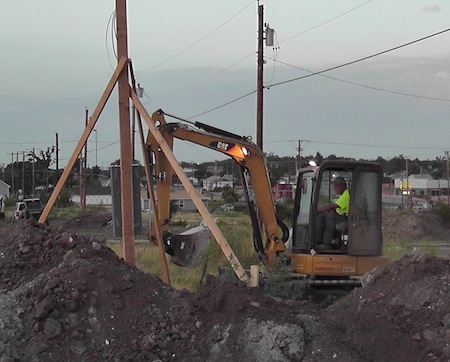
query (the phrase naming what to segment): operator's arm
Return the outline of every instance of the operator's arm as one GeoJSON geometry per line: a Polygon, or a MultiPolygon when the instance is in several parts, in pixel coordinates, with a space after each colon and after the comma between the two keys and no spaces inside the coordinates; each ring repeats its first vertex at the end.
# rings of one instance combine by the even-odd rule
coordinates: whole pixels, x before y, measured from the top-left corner
{"type": "Polygon", "coordinates": [[[349,200],[349,194],[347,190],[345,190],[338,198],[335,202],[321,207],[317,210],[318,213],[322,213],[326,212],[333,211],[340,208],[341,209],[346,213],[348,212],[349,200]]]}
{"type": "Polygon", "coordinates": [[[325,205],[319,208],[318,207],[317,213],[323,213],[335,210],[340,206],[336,205],[338,204],[332,203],[331,204],[325,205]]]}

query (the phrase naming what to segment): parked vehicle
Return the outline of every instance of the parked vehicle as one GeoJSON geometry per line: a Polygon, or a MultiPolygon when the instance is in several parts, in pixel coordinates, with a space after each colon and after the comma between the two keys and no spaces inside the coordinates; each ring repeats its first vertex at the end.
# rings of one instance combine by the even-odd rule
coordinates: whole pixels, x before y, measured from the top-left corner
{"type": "Polygon", "coordinates": [[[234,210],[234,206],[231,204],[224,204],[223,206],[222,204],[220,208],[222,212],[232,211],[234,210]]]}
{"type": "Polygon", "coordinates": [[[38,220],[44,208],[43,204],[39,198],[33,198],[29,199],[25,199],[16,203],[14,209],[12,217],[12,222],[16,222],[22,219],[28,219],[32,217],[38,220]]]}

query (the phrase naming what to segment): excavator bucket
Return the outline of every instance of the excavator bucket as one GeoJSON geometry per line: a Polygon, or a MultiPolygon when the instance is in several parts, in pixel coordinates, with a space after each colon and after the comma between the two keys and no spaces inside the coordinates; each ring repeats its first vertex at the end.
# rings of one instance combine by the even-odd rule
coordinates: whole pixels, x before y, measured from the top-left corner
{"type": "Polygon", "coordinates": [[[184,232],[180,234],[170,236],[164,241],[166,253],[170,255],[171,261],[178,266],[187,267],[195,267],[200,263],[201,257],[207,246],[212,236],[211,230],[201,223],[200,225],[184,232]]]}

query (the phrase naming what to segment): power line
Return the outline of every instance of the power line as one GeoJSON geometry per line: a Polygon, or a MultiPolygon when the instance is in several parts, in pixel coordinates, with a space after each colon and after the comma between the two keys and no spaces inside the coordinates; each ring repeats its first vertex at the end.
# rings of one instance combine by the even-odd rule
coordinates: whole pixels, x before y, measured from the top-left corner
{"type": "MultiPolygon", "coordinates": [[[[366,144],[350,143],[332,142],[313,140],[308,140],[308,142],[320,144],[336,145],[341,146],[367,147],[368,148],[387,148],[410,149],[415,149],[432,150],[436,150],[434,149],[441,150],[449,147],[439,146],[419,146],[415,145],[411,146],[387,145],[375,144],[366,144]]],[[[279,140],[275,141],[266,141],[266,143],[276,143],[297,142],[297,140],[279,140]]]]}
{"type": "Polygon", "coordinates": [[[250,6],[254,4],[253,0],[252,2],[245,6],[245,7],[222,24],[192,44],[177,53],[170,57],[164,60],[150,68],[147,70],[151,70],[161,65],[166,63],[171,60],[177,57],[185,52],[198,44],[210,36],[228,23],[239,15],[244,11],[250,6]]]}
{"type": "MultiPolygon", "coordinates": [[[[209,80],[219,75],[225,71],[235,66],[245,60],[254,55],[254,51],[248,55],[240,60],[236,62],[216,73],[193,84],[184,88],[174,92],[162,98],[158,99],[158,101],[161,101],[192,88],[209,80]]],[[[343,16],[348,14],[357,9],[373,1],[374,0],[370,0],[362,4],[328,20],[311,28],[307,30],[292,36],[278,43],[280,44],[317,28],[333,21],[343,16]]],[[[192,45],[181,51],[177,54],[154,66],[150,70],[168,61],[181,54],[192,47],[192,46],[197,44],[207,37],[213,33],[213,32],[198,41],[192,45]]],[[[249,4],[237,14],[218,28],[215,30],[217,30],[224,25],[248,8],[252,3],[249,4]]]]}
{"type": "Polygon", "coordinates": [[[373,1],[374,0],[370,0],[360,5],[358,5],[358,6],[338,15],[326,21],[319,24],[299,33],[289,37],[279,42],[280,44],[292,39],[296,37],[318,28],[337,19],[350,13],[373,1]]]}
{"type": "Polygon", "coordinates": [[[242,99],[248,96],[257,92],[258,91],[254,90],[240,97],[228,102],[214,108],[210,109],[206,111],[192,116],[187,118],[187,119],[191,119],[205,114],[213,111],[226,106],[242,99]]]}
{"type": "Polygon", "coordinates": [[[254,53],[250,53],[252,54],[246,56],[246,57],[219,71],[188,86],[163,97],[159,99],[154,100],[157,101],[161,101],[180,93],[192,88],[209,80],[217,76],[231,68],[249,58],[249,57],[254,55],[254,53]]]}
{"type": "MultiPolygon", "coordinates": [[[[408,93],[401,92],[388,90],[375,87],[361,84],[353,82],[340,79],[325,75],[321,74],[316,74],[325,78],[344,83],[360,87],[378,91],[383,92],[400,95],[410,97],[424,99],[450,102],[450,99],[442,98],[431,97],[416,95],[408,93]]],[[[274,59],[273,61],[280,63],[284,65],[298,69],[309,73],[314,74],[314,72],[300,67],[296,66],[274,59]]]]}
{"type": "Polygon", "coordinates": [[[450,27],[446,29],[432,34],[415,40],[377,53],[352,61],[339,65],[317,72],[313,73],[303,76],[280,82],[265,86],[265,88],[268,88],[284,84],[298,80],[304,79],[309,77],[341,68],[350,65],[366,60],[388,53],[416,43],[433,37],[444,33],[450,31],[450,27]]]}
{"type": "MultiPolygon", "coordinates": [[[[299,77],[284,81],[265,86],[263,87],[269,89],[273,87],[289,83],[294,81],[301,80],[307,78],[347,66],[366,60],[388,53],[413,44],[433,37],[444,33],[450,31],[450,27],[446,29],[438,32],[415,40],[371,55],[352,61],[323,70],[299,77]]],[[[213,108],[198,114],[189,118],[193,118],[213,111],[221,108],[244,98],[257,92],[255,90],[232,100],[228,102],[213,108]]],[[[441,100],[446,101],[445,99],[432,98],[435,100],[441,100]]]]}

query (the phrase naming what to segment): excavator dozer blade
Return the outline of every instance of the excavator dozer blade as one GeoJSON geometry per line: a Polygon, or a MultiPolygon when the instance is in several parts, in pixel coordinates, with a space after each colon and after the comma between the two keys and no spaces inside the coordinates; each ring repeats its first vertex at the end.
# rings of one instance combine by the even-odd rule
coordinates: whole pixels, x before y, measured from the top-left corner
{"type": "Polygon", "coordinates": [[[187,267],[195,267],[200,263],[201,257],[207,246],[212,236],[211,230],[203,225],[199,225],[180,234],[174,235],[165,240],[165,245],[166,253],[170,255],[171,261],[178,266],[187,267]]]}

